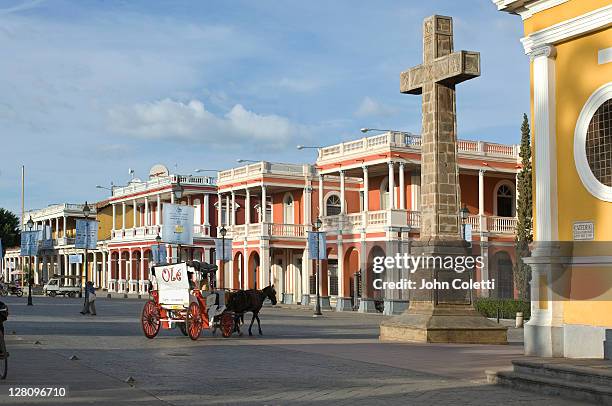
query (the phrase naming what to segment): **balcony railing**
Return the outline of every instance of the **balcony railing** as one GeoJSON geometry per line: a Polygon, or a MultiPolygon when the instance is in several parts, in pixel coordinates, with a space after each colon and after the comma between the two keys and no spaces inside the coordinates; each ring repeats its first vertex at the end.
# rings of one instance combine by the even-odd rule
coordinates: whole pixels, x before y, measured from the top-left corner
{"type": "MultiPolygon", "coordinates": [[[[84,204],[73,204],[65,203],[63,204],[56,204],[40,209],[36,209],[27,211],[24,216],[24,219],[27,219],[31,216],[34,221],[56,217],[66,216],[77,217],[84,217],[83,212],[84,204]]],[[[92,217],[95,216],[96,212],[95,208],[92,204],[90,207],[92,217]]]]}
{"type": "MultiPolygon", "coordinates": [[[[332,232],[340,230],[347,231],[353,229],[378,229],[386,226],[399,227],[409,227],[412,229],[420,229],[420,212],[394,209],[390,210],[371,211],[364,213],[352,213],[345,215],[326,216],[322,218],[323,224],[323,230],[332,232]]],[[[466,221],[467,224],[472,224],[472,232],[486,231],[497,234],[515,234],[517,219],[513,217],[483,216],[484,223],[481,228],[481,216],[477,215],[469,215],[466,221]]]]}
{"type": "Polygon", "coordinates": [[[286,238],[297,238],[304,239],[308,230],[306,225],[298,224],[267,223],[253,223],[246,225],[236,225],[228,227],[229,231],[228,235],[235,240],[243,238],[259,238],[263,236],[286,238]]]}
{"type": "Polygon", "coordinates": [[[311,165],[294,164],[276,163],[264,161],[233,168],[228,170],[220,171],[218,175],[219,183],[240,178],[256,177],[265,174],[276,174],[294,176],[304,176],[314,173],[311,165]]]}
{"type": "MultiPolygon", "coordinates": [[[[383,134],[363,138],[358,140],[338,144],[318,149],[319,153],[318,160],[325,160],[337,158],[346,155],[369,152],[373,149],[384,147],[403,147],[417,150],[421,150],[421,137],[417,135],[394,132],[388,132],[383,134]]],[[[519,145],[509,145],[479,141],[463,140],[458,140],[458,152],[462,154],[470,155],[491,156],[505,158],[509,158],[513,160],[518,159],[519,145]]]]}
{"type": "Polygon", "coordinates": [[[171,176],[160,177],[151,179],[145,182],[134,182],[122,187],[114,187],[112,193],[112,197],[118,197],[135,194],[140,192],[144,192],[148,190],[157,189],[160,187],[166,186],[180,182],[182,186],[199,185],[208,185],[212,186],[216,185],[216,178],[208,176],[201,176],[169,175],[171,176]]]}
{"type": "MultiPolygon", "coordinates": [[[[142,226],[131,228],[111,230],[111,239],[116,240],[149,240],[156,237],[159,233],[161,236],[161,226],[157,225],[152,225],[148,226],[142,226]]],[[[210,226],[206,225],[200,225],[194,224],[194,237],[210,237],[210,226]]]]}

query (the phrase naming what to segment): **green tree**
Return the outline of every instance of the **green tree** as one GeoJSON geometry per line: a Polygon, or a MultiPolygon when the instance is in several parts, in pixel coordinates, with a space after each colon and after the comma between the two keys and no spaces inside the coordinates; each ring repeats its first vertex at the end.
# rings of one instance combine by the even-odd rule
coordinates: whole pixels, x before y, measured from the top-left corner
{"type": "Polygon", "coordinates": [[[529,287],[529,282],[531,278],[531,268],[524,262],[522,258],[530,256],[529,245],[533,240],[533,213],[531,147],[531,141],[530,128],[527,115],[524,113],[521,129],[521,137],[520,154],[522,168],[518,175],[517,186],[518,197],[517,210],[517,220],[516,237],[515,241],[517,258],[514,268],[514,280],[520,299],[524,300],[528,300],[530,296],[529,287]]]}
{"type": "Polygon", "coordinates": [[[20,242],[19,218],[14,214],[6,209],[0,208],[0,238],[2,241],[2,245],[4,250],[9,247],[19,246],[20,242]]]}

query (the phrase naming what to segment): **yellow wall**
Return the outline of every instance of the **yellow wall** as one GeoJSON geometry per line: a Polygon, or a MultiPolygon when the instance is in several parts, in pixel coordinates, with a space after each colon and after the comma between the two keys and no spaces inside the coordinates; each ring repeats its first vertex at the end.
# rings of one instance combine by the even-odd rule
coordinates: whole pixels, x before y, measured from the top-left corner
{"type": "Polygon", "coordinates": [[[537,13],[524,21],[524,28],[525,36],[553,25],[589,12],[610,5],[610,0],[571,0],[567,2],[537,13]]]}
{"type": "MultiPolygon", "coordinates": [[[[555,45],[557,53],[555,61],[556,85],[556,113],[557,183],[558,225],[560,241],[569,241],[573,239],[572,230],[574,221],[586,220],[595,221],[595,240],[612,242],[612,203],[602,201],[591,195],[583,185],[576,170],[573,152],[574,132],[578,117],[584,105],[593,92],[606,83],[612,81],[612,63],[598,65],[598,50],[612,47],[612,29],[607,29],[563,42],[555,45]]],[[[591,268],[568,269],[571,280],[569,296],[570,300],[564,300],[564,321],[569,324],[612,326],[612,268],[600,269],[591,268]],[[589,290],[602,289],[595,295],[589,290]]],[[[524,26],[526,35],[580,15],[609,5],[611,0],[573,0],[539,13],[524,21],[524,26]]],[[[531,92],[531,117],[534,117],[533,102],[533,68],[530,72],[531,92]]],[[[537,145],[532,142],[534,156],[537,145]]],[[[586,252],[581,255],[594,255],[586,252]]]]}
{"type": "Polygon", "coordinates": [[[97,209],[97,219],[99,223],[98,232],[98,239],[99,241],[111,239],[112,221],[112,206],[110,205],[105,206],[105,207],[97,209]]]}
{"type": "Polygon", "coordinates": [[[563,241],[571,241],[573,237],[572,232],[573,222],[580,220],[595,220],[595,240],[612,241],[612,203],[600,200],[589,193],[582,183],[575,166],[573,150],[574,144],[574,132],[578,117],[584,105],[593,92],[604,84],[612,81],[612,63],[598,65],[597,50],[612,47],[612,28],[594,34],[557,45],[556,72],[556,94],[558,185],[558,217],[559,239],[563,241]]]}

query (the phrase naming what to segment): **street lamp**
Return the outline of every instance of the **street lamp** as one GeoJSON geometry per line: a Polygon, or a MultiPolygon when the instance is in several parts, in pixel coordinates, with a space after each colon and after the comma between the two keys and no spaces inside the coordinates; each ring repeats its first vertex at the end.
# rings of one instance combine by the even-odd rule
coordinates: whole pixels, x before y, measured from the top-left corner
{"type": "Polygon", "coordinates": [[[410,132],[387,129],[367,128],[362,128],[359,130],[363,133],[372,132],[370,131],[383,132],[389,132],[398,133],[406,135],[416,135],[410,132]]]}
{"type": "Polygon", "coordinates": [[[247,159],[237,159],[236,162],[241,163],[249,162],[250,163],[257,163],[261,161],[259,161],[247,159]]]}
{"type": "Polygon", "coordinates": [[[320,241],[320,235],[319,231],[322,226],[322,221],[318,216],[313,226],[316,233],[317,251],[316,249],[317,254],[316,265],[317,266],[316,273],[316,300],[315,311],[313,317],[323,316],[322,315],[320,301],[320,291],[321,269],[321,264],[320,241]]]}
{"type": "MultiPolygon", "coordinates": [[[[222,239],[221,256],[220,262],[222,275],[225,275],[225,266],[224,262],[225,258],[225,237],[227,233],[227,229],[222,225],[222,226],[219,231],[220,234],[222,239]]],[[[214,276],[212,281],[211,282],[212,288],[215,288],[214,284],[216,279],[216,276],[214,276]]]]}
{"type": "Polygon", "coordinates": [[[319,146],[312,146],[298,145],[295,147],[299,150],[308,149],[319,149],[323,147],[319,146]]]}
{"type": "Polygon", "coordinates": [[[160,246],[162,238],[161,237],[159,234],[159,230],[158,233],[155,239],[157,246],[157,252],[156,265],[159,265],[161,261],[161,255],[160,246]]]}
{"type": "MultiPolygon", "coordinates": [[[[177,183],[176,188],[174,188],[172,193],[174,194],[175,199],[179,200],[181,199],[183,195],[184,189],[180,182],[180,176],[177,176],[177,183]]],[[[180,263],[181,259],[182,248],[181,244],[178,244],[178,248],[177,263],[180,263]]]]}
{"type": "MultiPolygon", "coordinates": [[[[33,305],[32,298],[32,266],[33,260],[32,256],[28,255],[29,259],[28,280],[28,298],[27,303],[28,307],[33,305]]],[[[31,215],[30,216],[26,224],[30,232],[31,232],[34,225],[31,215]]]]}
{"type": "Polygon", "coordinates": [[[215,169],[195,169],[194,173],[195,172],[197,173],[204,172],[218,172],[221,170],[215,169]]]}
{"type": "Polygon", "coordinates": [[[468,218],[470,213],[469,210],[465,204],[464,207],[460,209],[460,217],[462,222],[463,228],[463,239],[467,238],[466,237],[465,223],[468,218]]]}
{"type": "Polygon", "coordinates": [[[86,230],[87,234],[85,238],[84,262],[81,277],[81,290],[79,293],[81,298],[83,295],[82,290],[84,289],[87,281],[88,253],[88,247],[87,247],[89,231],[89,226],[88,219],[91,213],[91,209],[86,201],[82,210],[86,223],[86,230]]]}

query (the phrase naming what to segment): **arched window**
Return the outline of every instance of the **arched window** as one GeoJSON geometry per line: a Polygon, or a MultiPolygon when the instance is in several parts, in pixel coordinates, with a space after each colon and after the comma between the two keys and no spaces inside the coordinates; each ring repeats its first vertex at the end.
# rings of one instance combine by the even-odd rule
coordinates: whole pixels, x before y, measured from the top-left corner
{"type": "Polygon", "coordinates": [[[497,190],[496,196],[497,208],[497,216],[508,217],[513,217],[513,205],[514,203],[513,192],[509,186],[503,183],[497,190]]]}
{"type": "Polygon", "coordinates": [[[293,198],[291,194],[287,194],[284,198],[283,203],[283,220],[285,224],[293,224],[294,222],[294,211],[293,198]]]}
{"type": "Polygon", "coordinates": [[[388,178],[387,178],[382,181],[380,188],[380,206],[381,210],[385,210],[389,208],[389,187],[388,178]]]}
{"type": "Polygon", "coordinates": [[[327,216],[338,215],[341,213],[341,201],[339,196],[335,195],[332,195],[327,198],[326,203],[326,214],[327,216]]]}

